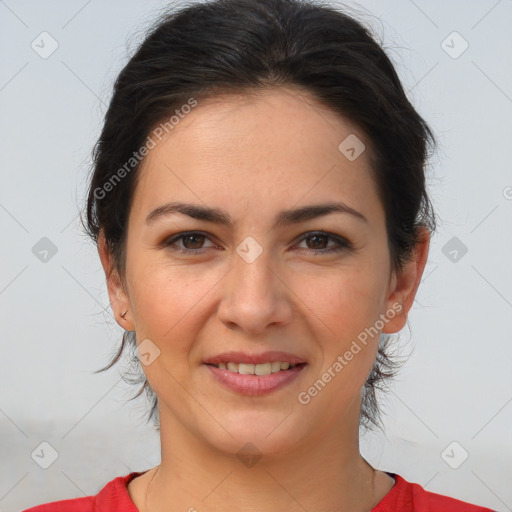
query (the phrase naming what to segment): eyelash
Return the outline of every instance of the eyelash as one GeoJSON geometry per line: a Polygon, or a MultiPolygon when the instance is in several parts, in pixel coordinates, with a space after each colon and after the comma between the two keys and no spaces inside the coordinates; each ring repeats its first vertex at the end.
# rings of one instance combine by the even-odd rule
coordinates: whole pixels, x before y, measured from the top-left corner
{"type": "MultiPolygon", "coordinates": [[[[325,254],[330,253],[339,252],[343,250],[352,250],[352,244],[347,240],[331,233],[319,231],[305,233],[299,240],[299,244],[305,240],[314,236],[323,236],[336,242],[337,245],[330,248],[317,250],[313,249],[298,249],[301,250],[313,251],[315,253],[325,254]]],[[[182,249],[172,245],[186,237],[194,235],[201,235],[209,239],[208,235],[206,233],[199,231],[192,231],[190,232],[183,232],[164,241],[163,246],[177,251],[179,250],[182,255],[188,254],[199,255],[203,253],[207,248],[195,249],[182,249]]]]}

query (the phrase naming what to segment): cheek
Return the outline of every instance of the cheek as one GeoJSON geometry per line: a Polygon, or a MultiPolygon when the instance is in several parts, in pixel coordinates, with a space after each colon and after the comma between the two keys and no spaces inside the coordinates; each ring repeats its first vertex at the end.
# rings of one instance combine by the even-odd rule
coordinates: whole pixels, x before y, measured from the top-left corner
{"type": "Polygon", "coordinates": [[[375,360],[379,338],[375,325],[382,310],[383,280],[379,273],[379,267],[366,262],[364,265],[341,268],[316,280],[308,280],[302,286],[298,295],[308,297],[304,302],[310,310],[308,317],[314,324],[312,331],[318,343],[322,356],[317,367],[313,369],[314,377],[326,382],[332,382],[321,400],[337,405],[336,410],[343,410],[347,405],[347,401],[356,396],[366,380],[375,360]]]}
{"type": "Polygon", "coordinates": [[[383,285],[376,269],[369,265],[358,265],[334,270],[315,279],[297,279],[293,288],[310,312],[308,316],[325,332],[327,338],[334,336],[338,344],[343,344],[355,337],[366,328],[374,324],[378,317],[382,307],[383,285]]]}
{"type": "Polygon", "coordinates": [[[215,279],[211,284],[204,279],[200,280],[190,272],[183,272],[176,268],[170,269],[163,266],[156,267],[149,265],[140,267],[141,272],[132,273],[132,302],[134,319],[138,342],[148,339],[156,346],[157,355],[150,365],[141,365],[147,379],[158,397],[167,403],[173,403],[173,397],[183,397],[182,403],[187,403],[186,397],[182,395],[183,389],[179,383],[187,381],[193,369],[191,363],[196,357],[194,350],[194,342],[200,335],[200,331],[207,319],[199,315],[205,315],[204,306],[207,292],[213,286],[215,279]]]}
{"type": "Polygon", "coordinates": [[[159,347],[162,352],[172,352],[173,357],[177,357],[181,351],[185,356],[188,351],[191,342],[206,320],[207,313],[205,306],[208,302],[208,295],[219,279],[215,272],[206,273],[198,277],[197,269],[193,265],[188,268],[148,262],[132,266],[131,283],[131,292],[134,320],[139,339],[149,338],[159,347]]]}

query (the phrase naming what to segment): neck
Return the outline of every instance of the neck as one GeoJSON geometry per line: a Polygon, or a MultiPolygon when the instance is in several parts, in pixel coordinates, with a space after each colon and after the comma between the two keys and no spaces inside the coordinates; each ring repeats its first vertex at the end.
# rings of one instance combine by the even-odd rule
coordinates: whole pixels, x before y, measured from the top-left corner
{"type": "Polygon", "coordinates": [[[314,440],[298,443],[286,453],[271,454],[259,453],[256,457],[242,456],[240,452],[231,454],[219,450],[183,428],[170,412],[162,408],[160,414],[162,460],[157,471],[152,471],[151,482],[145,493],[145,512],[204,511],[233,510],[267,512],[275,512],[283,510],[317,512],[349,510],[356,512],[367,512],[380,501],[389,487],[385,491],[376,484],[376,472],[359,453],[359,415],[352,415],[355,420],[320,435],[314,440]]]}

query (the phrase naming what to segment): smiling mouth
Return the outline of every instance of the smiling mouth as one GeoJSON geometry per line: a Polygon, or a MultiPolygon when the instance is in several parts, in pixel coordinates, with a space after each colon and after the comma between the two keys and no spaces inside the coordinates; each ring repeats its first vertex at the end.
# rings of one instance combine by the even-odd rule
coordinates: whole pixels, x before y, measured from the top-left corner
{"type": "Polygon", "coordinates": [[[207,363],[208,365],[234,373],[245,375],[253,375],[262,376],[292,369],[299,366],[303,366],[307,363],[293,364],[286,362],[275,361],[273,362],[269,362],[257,364],[228,362],[216,364],[207,363]]]}

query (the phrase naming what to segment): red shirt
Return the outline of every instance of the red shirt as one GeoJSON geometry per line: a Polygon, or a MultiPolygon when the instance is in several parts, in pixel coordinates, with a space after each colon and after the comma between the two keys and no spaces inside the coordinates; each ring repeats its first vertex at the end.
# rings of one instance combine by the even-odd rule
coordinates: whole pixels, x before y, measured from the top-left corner
{"type": "MultiPolygon", "coordinates": [[[[426,491],[418,484],[408,482],[399,475],[392,473],[387,473],[395,479],[395,484],[388,493],[371,512],[495,512],[490,509],[474,505],[455,499],[426,491]]],[[[107,484],[97,495],[59,501],[32,507],[21,512],[138,512],[128,493],[127,484],[134,478],[143,473],[135,472],[122,477],[118,477],[107,484]]]]}

